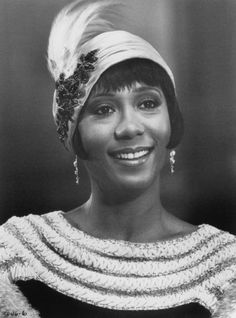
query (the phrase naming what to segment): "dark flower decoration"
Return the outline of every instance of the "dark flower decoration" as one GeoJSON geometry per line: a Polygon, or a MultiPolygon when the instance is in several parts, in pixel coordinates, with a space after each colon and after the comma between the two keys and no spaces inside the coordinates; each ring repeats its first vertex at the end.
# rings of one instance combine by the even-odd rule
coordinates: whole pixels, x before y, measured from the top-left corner
{"type": "Polygon", "coordinates": [[[79,59],[79,61],[73,74],[65,80],[65,74],[61,73],[58,80],[56,82],[56,101],[58,106],[57,111],[56,117],[57,131],[61,142],[64,142],[67,137],[68,127],[69,121],[73,122],[74,109],[77,104],[78,106],[79,99],[83,97],[85,93],[83,86],[88,82],[90,77],[90,73],[95,70],[95,64],[98,59],[96,55],[99,50],[92,50],[86,55],[82,54],[79,59]]]}

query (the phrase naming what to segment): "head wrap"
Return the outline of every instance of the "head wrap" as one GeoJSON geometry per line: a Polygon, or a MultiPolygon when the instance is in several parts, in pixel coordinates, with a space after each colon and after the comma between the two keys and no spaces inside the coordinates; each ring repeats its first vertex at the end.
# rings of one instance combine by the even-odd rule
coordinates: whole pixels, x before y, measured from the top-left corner
{"type": "Polygon", "coordinates": [[[64,9],[59,14],[53,25],[49,39],[48,56],[48,60],[49,68],[56,82],[56,88],[53,99],[53,115],[57,126],[57,130],[60,139],[64,144],[67,149],[73,151],[73,137],[77,124],[79,114],[89,95],[93,87],[103,72],[113,65],[125,60],[133,58],[143,58],[151,60],[160,65],[168,74],[174,86],[175,86],[173,74],[163,58],[151,44],[140,37],[125,31],[118,30],[114,30],[109,21],[102,17],[106,13],[115,5],[106,0],[88,4],[77,1],[64,9]]]}

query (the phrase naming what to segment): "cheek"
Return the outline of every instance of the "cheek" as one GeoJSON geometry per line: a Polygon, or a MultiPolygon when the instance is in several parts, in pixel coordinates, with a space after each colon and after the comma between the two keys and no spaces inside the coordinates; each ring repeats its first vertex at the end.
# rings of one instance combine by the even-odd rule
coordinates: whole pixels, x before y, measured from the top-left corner
{"type": "Polygon", "coordinates": [[[160,116],[154,119],[151,124],[151,128],[153,136],[153,137],[156,141],[158,143],[166,147],[169,141],[171,133],[171,130],[169,118],[168,114],[164,114],[164,116],[160,116]]]}
{"type": "Polygon", "coordinates": [[[165,164],[167,153],[168,152],[167,147],[168,144],[170,139],[171,131],[169,118],[168,116],[164,116],[164,118],[158,118],[158,119],[153,126],[152,132],[153,136],[154,141],[155,139],[156,145],[156,169],[157,169],[155,173],[159,174],[160,170],[162,169],[165,164]]]}
{"type": "Polygon", "coordinates": [[[100,151],[106,149],[112,133],[110,128],[105,125],[100,125],[93,122],[92,124],[89,120],[84,120],[79,124],[78,128],[80,135],[81,141],[84,149],[88,157],[88,159],[96,158],[102,154],[104,153],[104,151],[100,151]]]}

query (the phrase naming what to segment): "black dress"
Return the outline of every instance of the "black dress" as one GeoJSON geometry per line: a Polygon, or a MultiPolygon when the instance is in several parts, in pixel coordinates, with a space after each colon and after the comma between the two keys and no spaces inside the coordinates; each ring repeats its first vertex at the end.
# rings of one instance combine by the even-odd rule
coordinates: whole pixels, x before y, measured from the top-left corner
{"type": "Polygon", "coordinates": [[[17,284],[32,306],[40,312],[42,318],[206,318],[211,317],[210,311],[196,303],[192,303],[169,309],[157,310],[140,310],[136,311],[132,310],[113,310],[92,305],[72,298],[59,293],[40,282],[32,280],[26,282],[22,281],[18,281],[17,284]]]}

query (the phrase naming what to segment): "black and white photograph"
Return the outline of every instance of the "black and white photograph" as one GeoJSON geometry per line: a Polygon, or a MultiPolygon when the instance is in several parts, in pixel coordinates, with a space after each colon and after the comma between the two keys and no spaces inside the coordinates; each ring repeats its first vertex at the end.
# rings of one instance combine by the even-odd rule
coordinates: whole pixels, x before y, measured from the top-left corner
{"type": "Polygon", "coordinates": [[[1,83],[0,134],[0,317],[56,318],[236,318],[236,53],[236,0],[230,0],[19,0],[0,0],[0,79],[1,83]]]}

